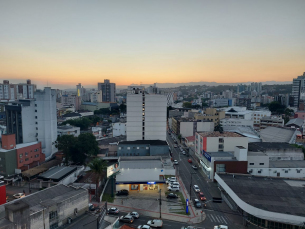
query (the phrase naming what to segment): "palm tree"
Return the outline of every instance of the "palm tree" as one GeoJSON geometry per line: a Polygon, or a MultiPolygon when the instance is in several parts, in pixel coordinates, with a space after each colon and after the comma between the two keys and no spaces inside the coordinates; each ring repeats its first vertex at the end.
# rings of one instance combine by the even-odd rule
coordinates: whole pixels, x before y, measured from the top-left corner
{"type": "Polygon", "coordinates": [[[99,185],[98,185],[107,168],[107,162],[99,158],[95,158],[95,159],[91,161],[88,165],[88,166],[91,170],[96,176],[96,198],[98,198],[98,189],[99,185]]]}

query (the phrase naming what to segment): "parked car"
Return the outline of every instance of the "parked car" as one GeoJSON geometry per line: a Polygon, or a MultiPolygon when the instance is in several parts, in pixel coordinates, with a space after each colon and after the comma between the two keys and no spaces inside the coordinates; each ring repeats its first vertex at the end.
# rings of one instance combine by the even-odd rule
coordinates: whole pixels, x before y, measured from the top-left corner
{"type": "Polygon", "coordinates": [[[192,167],[195,171],[196,170],[198,169],[196,165],[192,165],[192,167]]]}
{"type": "Polygon", "coordinates": [[[201,203],[198,199],[194,199],[193,203],[194,201],[194,206],[197,208],[201,208],[201,203]]]}
{"type": "Polygon", "coordinates": [[[183,153],[181,154],[186,155],[186,152],[184,151],[181,152],[183,153]]]}
{"type": "Polygon", "coordinates": [[[195,192],[200,192],[200,190],[198,186],[199,185],[194,185],[193,188],[195,192]]]}
{"type": "Polygon", "coordinates": [[[131,212],[127,215],[131,215],[133,218],[138,219],[139,217],[140,216],[138,212],[131,212]]]}
{"type": "Polygon", "coordinates": [[[147,226],[148,225],[152,227],[162,227],[163,225],[163,221],[158,219],[152,219],[154,220],[150,220],[147,222],[147,226]]]}
{"type": "Polygon", "coordinates": [[[118,196],[123,195],[129,195],[129,191],[124,189],[119,191],[115,194],[118,196]]]}
{"type": "Polygon", "coordinates": [[[114,207],[108,209],[108,214],[118,214],[119,213],[119,209],[118,209],[114,207]]]}
{"type": "Polygon", "coordinates": [[[119,221],[127,223],[133,223],[134,219],[131,215],[127,215],[125,216],[121,216],[119,219],[119,221]]]}
{"type": "Polygon", "coordinates": [[[94,205],[90,203],[89,204],[89,211],[94,211],[96,209],[94,205]]]}
{"type": "Polygon", "coordinates": [[[173,199],[178,198],[178,195],[177,195],[173,193],[169,193],[167,196],[167,198],[175,198],[173,199]]]}
{"type": "Polygon", "coordinates": [[[204,192],[199,192],[199,195],[198,193],[200,200],[205,201],[206,199],[206,198],[203,193],[204,192]]]}
{"type": "Polygon", "coordinates": [[[229,227],[225,225],[217,225],[219,226],[214,226],[214,229],[228,229],[229,227]]]}
{"type": "Polygon", "coordinates": [[[25,197],[25,194],[23,193],[16,193],[18,194],[14,194],[13,197],[17,199],[25,197]]]}
{"type": "Polygon", "coordinates": [[[180,187],[178,186],[170,186],[166,189],[168,189],[168,191],[179,191],[180,189],[180,187]]]}
{"type": "Polygon", "coordinates": [[[179,161],[175,160],[172,162],[176,165],[178,165],[178,162],[179,161]]]}
{"type": "Polygon", "coordinates": [[[192,163],[192,159],[189,158],[188,161],[190,163],[192,163]]]}
{"type": "Polygon", "coordinates": [[[141,229],[151,229],[151,227],[147,225],[140,225],[136,228],[141,229]]]}
{"type": "Polygon", "coordinates": [[[180,186],[179,182],[173,181],[175,182],[172,182],[171,181],[170,186],[180,186]]]}
{"type": "Polygon", "coordinates": [[[178,147],[176,143],[174,146],[174,148],[177,148],[178,147]]]}

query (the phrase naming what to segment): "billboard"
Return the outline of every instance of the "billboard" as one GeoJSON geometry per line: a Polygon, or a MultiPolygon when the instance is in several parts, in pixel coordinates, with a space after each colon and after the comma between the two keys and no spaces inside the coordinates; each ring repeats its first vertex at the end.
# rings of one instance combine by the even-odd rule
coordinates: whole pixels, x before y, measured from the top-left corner
{"type": "Polygon", "coordinates": [[[120,170],[119,166],[119,162],[117,162],[107,167],[107,178],[114,174],[115,173],[116,173],[120,170]]]}

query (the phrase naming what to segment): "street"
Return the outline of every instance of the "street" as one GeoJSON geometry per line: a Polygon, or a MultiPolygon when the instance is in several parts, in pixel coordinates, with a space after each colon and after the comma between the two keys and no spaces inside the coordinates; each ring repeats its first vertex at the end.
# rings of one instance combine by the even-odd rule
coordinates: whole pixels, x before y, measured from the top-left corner
{"type": "Polygon", "coordinates": [[[199,167],[196,161],[191,156],[183,155],[179,148],[174,148],[174,141],[172,137],[167,134],[167,140],[172,150],[173,159],[178,160],[179,164],[176,167],[177,174],[181,179],[186,189],[191,196],[191,201],[189,202],[193,205],[192,201],[196,198],[199,199],[198,195],[190,185],[198,185],[201,192],[203,192],[207,200],[205,201],[206,205],[206,209],[204,208],[200,209],[206,213],[206,218],[204,222],[200,224],[204,227],[208,228],[212,228],[216,225],[223,224],[229,226],[229,228],[243,228],[242,224],[243,220],[241,216],[238,213],[231,210],[224,201],[221,203],[216,203],[212,202],[212,196],[210,193],[210,187],[216,187],[216,184],[208,180],[199,167]],[[192,164],[194,164],[198,167],[197,171],[192,168],[192,164]],[[192,158],[192,163],[187,162],[189,158],[192,158]]]}

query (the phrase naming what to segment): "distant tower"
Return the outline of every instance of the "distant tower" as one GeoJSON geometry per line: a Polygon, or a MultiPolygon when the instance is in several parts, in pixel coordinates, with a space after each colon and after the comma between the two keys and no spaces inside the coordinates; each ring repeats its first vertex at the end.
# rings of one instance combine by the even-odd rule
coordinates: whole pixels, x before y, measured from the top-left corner
{"type": "Polygon", "coordinates": [[[110,80],[105,78],[104,83],[98,83],[98,88],[99,92],[101,89],[102,93],[102,96],[103,102],[116,102],[116,96],[115,98],[116,92],[116,84],[114,83],[110,83],[110,80]]]}

